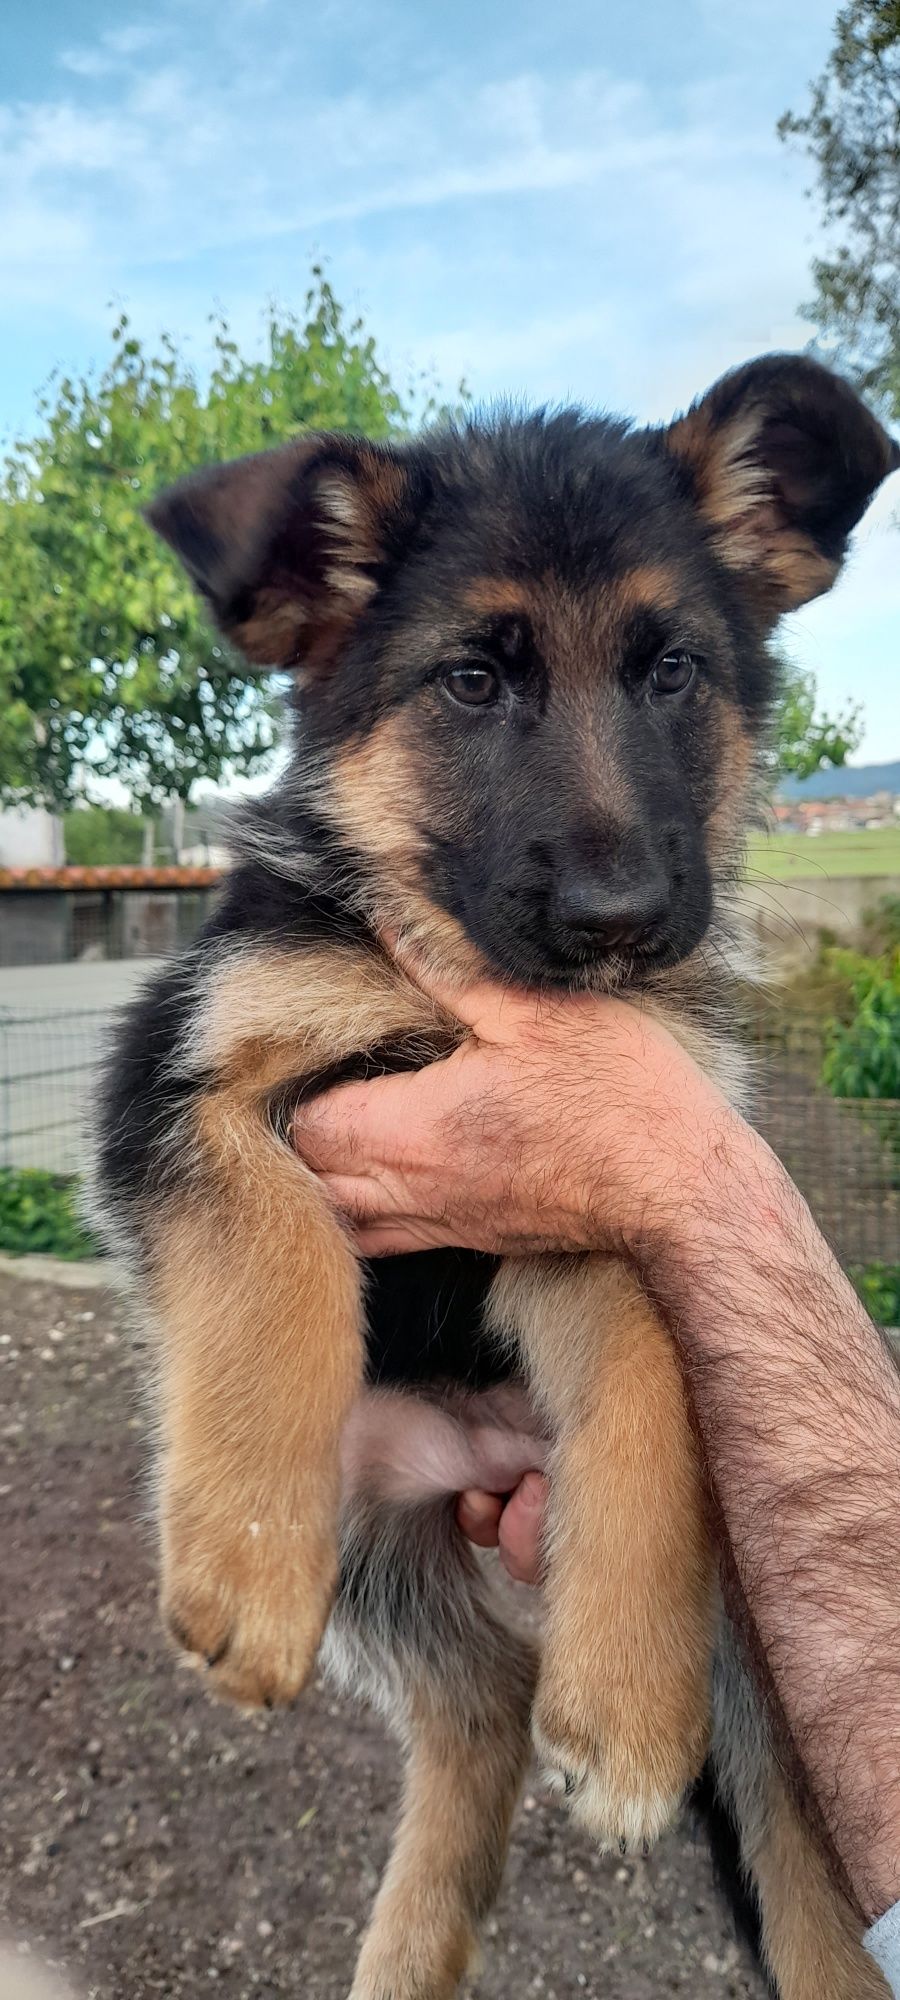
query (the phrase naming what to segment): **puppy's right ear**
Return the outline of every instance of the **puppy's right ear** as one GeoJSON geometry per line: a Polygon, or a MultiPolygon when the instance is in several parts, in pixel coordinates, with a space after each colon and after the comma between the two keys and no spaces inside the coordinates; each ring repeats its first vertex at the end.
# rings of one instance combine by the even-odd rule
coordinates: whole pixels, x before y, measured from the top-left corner
{"type": "Polygon", "coordinates": [[[269,451],[196,472],[156,498],[145,512],[150,524],[176,552],[225,636],[254,664],[270,668],[326,666],[378,590],[384,571],[400,554],[423,502],[411,460],[403,451],[354,438],[318,435],[269,451]]]}
{"type": "Polygon", "coordinates": [[[663,442],[680,469],[718,559],[731,571],[757,617],[769,628],[784,612],[794,610],[833,586],[845,556],[849,537],[881,482],[900,465],[900,449],[849,384],[806,355],[772,354],[731,371],[663,434],[663,442]]]}

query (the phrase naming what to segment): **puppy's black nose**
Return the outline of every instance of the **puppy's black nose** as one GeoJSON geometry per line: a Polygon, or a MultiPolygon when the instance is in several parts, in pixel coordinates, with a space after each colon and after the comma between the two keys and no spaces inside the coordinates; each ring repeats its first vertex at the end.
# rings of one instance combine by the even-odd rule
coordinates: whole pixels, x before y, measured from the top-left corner
{"type": "Polygon", "coordinates": [[[558,884],[554,904],[554,915],[559,925],[582,936],[585,942],[610,949],[635,947],[655,931],[666,917],[668,908],[668,886],[662,874],[618,877],[586,868],[567,874],[558,884]]]}

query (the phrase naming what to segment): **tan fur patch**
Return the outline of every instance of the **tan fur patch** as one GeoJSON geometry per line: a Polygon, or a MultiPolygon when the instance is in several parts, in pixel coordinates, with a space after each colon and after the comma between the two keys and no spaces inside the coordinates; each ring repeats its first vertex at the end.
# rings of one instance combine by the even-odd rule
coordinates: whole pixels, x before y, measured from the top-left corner
{"type": "Polygon", "coordinates": [[[506,614],[525,618],[533,615],[535,607],[535,591],[521,580],[485,575],[471,581],[463,594],[462,603],[477,617],[488,617],[506,614]]]}
{"type": "Polygon", "coordinates": [[[301,635],[305,638],[310,622],[309,606],[298,596],[286,597],[283,590],[261,589],[255,596],[251,618],[230,627],[229,634],[233,642],[252,663],[263,665],[288,662],[297,648],[301,635]]]}
{"type": "Polygon", "coordinates": [[[826,1863],[779,1776],[773,1773],[767,1840],[752,1862],[761,1897],[765,1951],[782,2000],[887,2000],[888,1988],[881,1973],[862,1948],[862,1926],[831,1877],[826,1863]]]}
{"type": "Polygon", "coordinates": [[[355,742],[337,756],[329,774],[328,788],[322,803],[330,819],[351,842],[373,857],[395,860],[401,868],[420,855],[422,847],[422,825],[426,817],[421,760],[409,738],[409,719],[402,714],[390,714],[380,720],[362,741],[355,742]]]}
{"type": "Polygon", "coordinates": [[[587,1258],[507,1261],[489,1297],[492,1322],[506,1333],[516,1332],[537,1398],[550,1417],[559,1439],[554,1473],[545,1648],[537,1698],[536,1731],[544,1757],[575,1780],[573,1809],[608,1848],[625,1839],[633,1848],[662,1831],[703,1762],[708,1742],[714,1569],[704,1526],[700,1470],[673,1343],[632,1275],[612,1259],[587,1258]]]}
{"type": "Polygon", "coordinates": [[[462,602],[477,615],[490,616],[501,612],[531,618],[545,637],[552,631],[561,601],[567,600],[572,611],[606,622],[613,616],[646,606],[658,605],[664,609],[674,608],[681,601],[682,589],[677,573],[667,565],[647,563],[619,576],[612,576],[597,595],[593,604],[579,593],[568,592],[554,573],[545,574],[537,584],[490,576],[478,578],[468,586],[462,602]]]}
{"type": "Polygon", "coordinates": [[[338,466],[322,475],[317,483],[333,559],[325,578],[338,597],[346,600],[351,610],[360,610],[373,598],[376,588],[373,567],[381,555],[385,517],[401,504],[407,483],[406,472],[399,462],[362,448],[353,465],[345,470],[338,466]]]}
{"type": "Polygon", "coordinates": [[[672,425],[667,434],[668,447],[689,465],[697,486],[700,511],[710,527],[721,561],[746,575],[749,593],[770,618],[794,608],[830,589],[840,566],[825,556],[809,537],[789,527],[780,515],[770,476],[755,454],[763,411],[751,409],[730,423],[717,424],[702,404],[672,425]]]}
{"type": "Polygon", "coordinates": [[[390,959],[371,950],[326,947],[295,952],[237,951],[215,969],[207,1000],[199,1012],[192,1060],[199,1068],[212,1068],[229,1084],[241,1085],[259,1101],[281,1082],[310,1074],[400,1033],[433,1033],[436,1053],[445,1053],[461,1032],[390,959]]]}
{"type": "Polygon", "coordinates": [[[604,591],[604,601],[609,601],[618,615],[627,615],[644,608],[676,609],[683,597],[683,586],[677,572],[660,562],[640,566],[620,576],[613,577],[604,591]]]}
{"type": "Polygon", "coordinates": [[[829,558],[808,539],[796,531],[792,534],[778,530],[768,538],[763,561],[777,583],[780,602],[784,611],[797,608],[831,589],[839,573],[840,563],[829,558]]]}
{"type": "MultiPolygon", "coordinates": [[[[380,557],[386,515],[402,502],[407,477],[400,463],[363,448],[354,462],[323,469],[315,483],[322,528],[330,556],[324,573],[329,593],[324,602],[313,602],[299,592],[291,592],[284,581],[256,593],[250,618],[230,628],[230,636],[250,660],[259,664],[293,664],[302,643],[302,668],[311,675],[331,665],[350,628],[376,593],[374,567],[380,557]]],[[[251,501],[265,478],[280,470],[283,483],[296,474],[304,459],[318,447],[315,440],[309,446],[290,449],[248,462],[239,488],[245,505],[249,486],[251,501]]],[[[265,486],[261,498],[271,500],[265,486]]]]}
{"type": "Polygon", "coordinates": [[[313,1175],[276,1140],[243,1086],[224,1086],[199,1102],[194,1148],[204,1183],[198,1196],[157,1217],[152,1264],[152,1297],[159,1324],[161,1363],[159,1390],[164,1449],[160,1483],[164,1611],[181,1644],[214,1662],[217,1688],[243,1702],[289,1699],[299,1691],[315,1656],[336,1588],[339,1435],[362,1375],[360,1282],[356,1256],[313,1175]]]}
{"type": "MultiPolygon", "coordinates": [[[[760,503],[764,503],[770,494],[770,483],[765,469],[753,455],[759,432],[760,414],[757,410],[745,411],[738,420],[723,425],[716,423],[702,404],[671,425],[666,435],[669,448],[689,465],[697,483],[702,513],[711,527],[727,534],[742,518],[751,517],[760,503]]],[[[736,560],[741,546],[735,543],[736,560]]]]}
{"type": "Polygon", "coordinates": [[[505,1855],[510,1821],[531,1748],[525,1717],[500,1711],[490,1717],[490,1726],[472,1734],[452,1709],[429,1707],[420,1698],[412,1718],[412,1746],[401,1821],[358,1964],[350,2000],[425,2000],[452,2000],[476,1953],[476,1926],[496,1896],[505,1855]]]}
{"type": "Polygon", "coordinates": [[[336,599],[343,600],[350,615],[363,609],[375,594],[375,579],[370,570],[378,554],[377,527],[373,509],[355,481],[347,474],[336,471],[321,477],[318,482],[318,494],[322,507],[331,559],[325,571],[325,580],[336,599]]]}
{"type": "Polygon", "coordinates": [[[720,747],[716,770],[718,801],[706,825],[706,850],[714,874],[735,865],[743,853],[746,835],[749,786],[754,765],[754,745],[735,705],[722,703],[719,710],[720,747]]]}
{"type": "Polygon", "coordinates": [[[352,745],[337,758],[321,797],[321,808],[330,821],[371,864],[373,881],[373,913],[377,922],[452,977],[467,981],[485,976],[486,964],[458,921],[434,904],[422,883],[423,829],[429,816],[422,788],[427,780],[405,716],[391,715],[381,720],[362,742],[352,745]]]}

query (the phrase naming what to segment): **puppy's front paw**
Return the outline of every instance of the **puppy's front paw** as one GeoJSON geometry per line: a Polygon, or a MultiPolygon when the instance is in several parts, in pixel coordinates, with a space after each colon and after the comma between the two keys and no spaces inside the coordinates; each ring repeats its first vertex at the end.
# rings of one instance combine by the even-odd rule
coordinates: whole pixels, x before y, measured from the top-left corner
{"type": "Polygon", "coordinates": [[[686,1789],[698,1775],[705,1758],[709,1729],[708,1700],[698,1688],[692,1714],[665,1700],[665,1688],[641,1703],[639,1691],[598,1681],[596,1662],[587,1678],[569,1658],[564,1679],[555,1673],[542,1675],[535,1712],[533,1737],[549,1788],[567,1800],[574,1817],[592,1834],[604,1852],[644,1854],[675,1817],[686,1789]]]}
{"type": "Polygon", "coordinates": [[[165,1623],[177,1645],[208,1669],[213,1691],[244,1706],[272,1706],[294,1700],[308,1678],[330,1613],[337,1584],[336,1535],[314,1533],[310,1524],[286,1522],[282,1517],[239,1520],[239,1507],[222,1511],[198,1504],[196,1496],[175,1495],[164,1512],[162,1610],[165,1623]]]}

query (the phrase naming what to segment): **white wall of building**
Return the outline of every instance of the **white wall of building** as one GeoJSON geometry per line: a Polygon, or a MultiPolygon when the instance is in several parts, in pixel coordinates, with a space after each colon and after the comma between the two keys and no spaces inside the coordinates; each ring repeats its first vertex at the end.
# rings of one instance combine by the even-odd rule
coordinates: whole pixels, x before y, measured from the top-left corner
{"type": "Polygon", "coordinates": [[[55,867],[63,865],[65,857],[62,820],[43,809],[22,806],[0,810],[0,867],[17,867],[34,866],[55,867]]]}

